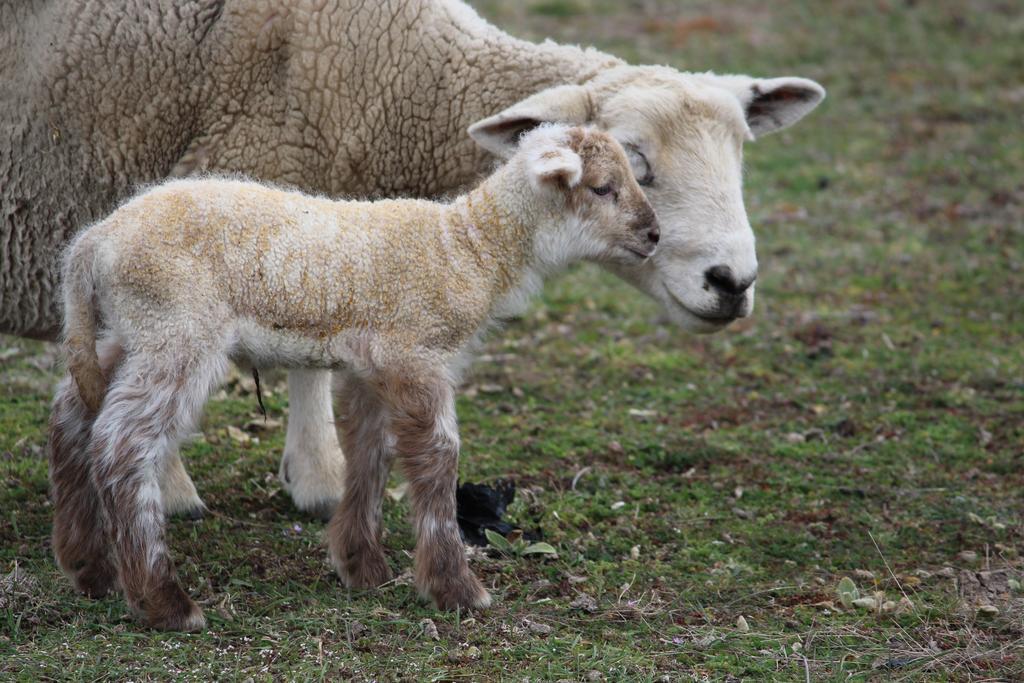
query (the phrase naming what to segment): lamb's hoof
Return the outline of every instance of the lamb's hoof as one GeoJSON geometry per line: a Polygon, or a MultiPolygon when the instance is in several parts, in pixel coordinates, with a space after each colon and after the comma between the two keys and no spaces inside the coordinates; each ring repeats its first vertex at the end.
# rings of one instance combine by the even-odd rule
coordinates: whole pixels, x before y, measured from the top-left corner
{"type": "Polygon", "coordinates": [[[206,619],[200,607],[190,601],[190,605],[179,613],[171,615],[147,616],[146,621],[147,625],[154,630],[184,632],[197,632],[206,629],[206,619]]]}
{"type": "Polygon", "coordinates": [[[148,627],[156,630],[190,632],[203,630],[206,626],[206,620],[200,607],[173,581],[165,584],[151,596],[139,604],[138,609],[144,622],[148,627]]]}
{"type": "Polygon", "coordinates": [[[286,451],[282,459],[279,471],[279,478],[284,489],[289,492],[297,508],[324,521],[329,520],[340,502],[344,486],[344,460],[341,450],[335,446],[329,453],[323,453],[312,456],[286,451]]]}
{"type": "Polygon", "coordinates": [[[86,563],[82,566],[69,572],[73,584],[76,590],[88,597],[94,599],[101,598],[114,591],[116,584],[116,571],[107,559],[103,559],[86,563]]]}
{"type": "Polygon", "coordinates": [[[491,596],[476,576],[471,573],[460,577],[445,578],[434,582],[432,586],[420,590],[421,594],[428,596],[432,599],[437,608],[443,610],[468,609],[472,608],[484,609],[490,606],[492,602],[491,596]]]}
{"type": "Polygon", "coordinates": [[[350,554],[347,562],[343,563],[335,558],[333,562],[337,572],[345,586],[351,589],[361,590],[377,588],[391,580],[394,575],[383,553],[369,551],[361,553],[350,554]]]}

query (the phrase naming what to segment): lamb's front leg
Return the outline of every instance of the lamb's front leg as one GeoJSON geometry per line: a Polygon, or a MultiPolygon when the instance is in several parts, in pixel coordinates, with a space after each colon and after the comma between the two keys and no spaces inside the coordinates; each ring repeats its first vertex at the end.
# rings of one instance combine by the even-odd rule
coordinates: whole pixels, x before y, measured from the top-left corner
{"type": "Polygon", "coordinates": [[[459,441],[453,388],[447,379],[415,380],[408,377],[395,377],[384,384],[384,397],[392,406],[391,424],[395,439],[395,448],[408,482],[416,535],[415,582],[421,594],[432,599],[440,609],[487,607],[491,601],[490,595],[468,566],[456,517],[456,496],[459,441]]]}
{"type": "Polygon", "coordinates": [[[345,460],[338,442],[332,406],[331,373],[325,370],[295,369],[288,372],[289,412],[285,448],[279,471],[279,477],[283,486],[291,495],[296,506],[301,510],[316,514],[326,519],[332,514],[341,499],[344,483],[345,460]]]}
{"type": "Polygon", "coordinates": [[[381,546],[380,533],[382,498],[393,456],[388,429],[387,409],[373,389],[358,377],[348,377],[339,389],[339,413],[338,433],[346,454],[346,483],[343,498],[333,516],[328,531],[330,558],[342,580],[349,588],[374,588],[386,582],[393,576],[381,546]]]}

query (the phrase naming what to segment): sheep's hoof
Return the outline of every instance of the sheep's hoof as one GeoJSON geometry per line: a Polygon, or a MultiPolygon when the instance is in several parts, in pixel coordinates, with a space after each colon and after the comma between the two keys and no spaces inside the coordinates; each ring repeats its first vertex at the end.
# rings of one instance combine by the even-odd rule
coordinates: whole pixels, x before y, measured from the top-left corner
{"type": "Polygon", "coordinates": [[[324,501],[304,506],[296,502],[296,507],[301,511],[324,522],[329,522],[337,506],[337,501],[324,501]]]}
{"type": "Polygon", "coordinates": [[[491,596],[476,576],[471,573],[460,577],[442,579],[426,590],[421,589],[421,593],[430,597],[438,609],[444,610],[467,609],[484,609],[490,606],[492,601],[491,596]]]}
{"type": "Polygon", "coordinates": [[[200,500],[198,503],[190,507],[174,510],[168,510],[165,508],[166,517],[173,517],[195,521],[200,521],[205,518],[208,512],[208,508],[200,500]]]}
{"type": "Polygon", "coordinates": [[[282,459],[279,471],[279,478],[284,489],[289,492],[297,508],[324,521],[329,520],[340,502],[344,486],[344,460],[341,450],[335,446],[327,453],[322,453],[315,457],[286,451],[282,459]]]}
{"type": "Polygon", "coordinates": [[[165,516],[186,518],[195,521],[202,519],[206,515],[207,509],[197,492],[192,482],[187,476],[183,478],[177,477],[169,477],[162,482],[161,488],[163,508],[165,516]]]}
{"type": "Polygon", "coordinates": [[[192,601],[182,588],[173,582],[168,582],[139,604],[138,609],[146,625],[154,630],[192,632],[206,628],[206,620],[200,607],[192,601]]]}

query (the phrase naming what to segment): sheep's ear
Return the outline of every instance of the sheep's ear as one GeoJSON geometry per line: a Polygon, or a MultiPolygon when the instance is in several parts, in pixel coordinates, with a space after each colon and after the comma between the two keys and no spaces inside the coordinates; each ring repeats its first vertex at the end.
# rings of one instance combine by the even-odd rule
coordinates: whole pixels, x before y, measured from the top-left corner
{"type": "Polygon", "coordinates": [[[527,161],[528,172],[531,180],[535,187],[573,188],[579,184],[582,178],[583,170],[581,157],[571,149],[565,146],[553,146],[549,145],[530,151],[527,161]]]}
{"type": "Polygon", "coordinates": [[[520,137],[526,132],[544,123],[585,124],[591,117],[591,101],[589,95],[581,85],[563,85],[546,89],[517,103],[497,114],[479,121],[469,127],[468,133],[480,146],[498,156],[507,159],[515,153],[520,137]]]}
{"type": "Polygon", "coordinates": [[[761,79],[738,75],[717,76],[709,74],[708,79],[712,84],[725,88],[737,96],[743,108],[748,125],[755,138],[779,131],[796,123],[818,106],[825,97],[825,89],[813,80],[795,77],[761,79]]]}

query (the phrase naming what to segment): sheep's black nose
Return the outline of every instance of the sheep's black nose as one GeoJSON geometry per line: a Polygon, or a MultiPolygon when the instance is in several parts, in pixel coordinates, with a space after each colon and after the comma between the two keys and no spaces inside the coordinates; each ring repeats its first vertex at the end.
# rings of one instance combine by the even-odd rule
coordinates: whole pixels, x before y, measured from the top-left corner
{"type": "Polygon", "coordinates": [[[707,270],[705,273],[706,288],[714,288],[719,294],[723,294],[734,297],[742,295],[750,286],[754,281],[756,277],[751,277],[746,280],[739,280],[732,269],[726,265],[717,265],[707,270]]]}
{"type": "Polygon", "coordinates": [[[648,231],[647,236],[650,241],[654,244],[658,244],[660,237],[660,230],[657,224],[654,224],[648,231]]]}

